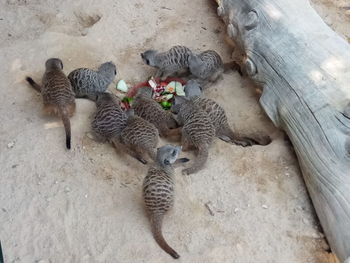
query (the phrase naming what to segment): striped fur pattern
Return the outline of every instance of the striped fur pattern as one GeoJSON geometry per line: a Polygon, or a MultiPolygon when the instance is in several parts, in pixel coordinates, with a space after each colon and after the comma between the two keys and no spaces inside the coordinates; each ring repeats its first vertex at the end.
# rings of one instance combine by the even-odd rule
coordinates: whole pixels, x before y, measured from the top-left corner
{"type": "Polygon", "coordinates": [[[151,159],[156,160],[156,148],[158,143],[159,135],[157,128],[154,125],[138,116],[133,115],[128,117],[127,124],[123,130],[120,136],[120,142],[127,153],[141,162],[145,164],[147,163],[145,156],[147,154],[151,159]]]}
{"type": "Polygon", "coordinates": [[[212,50],[207,50],[197,55],[193,53],[189,58],[189,68],[192,75],[200,81],[203,85],[204,88],[208,82],[214,82],[221,76],[224,71],[224,66],[221,58],[218,53],[212,50]]]}
{"type": "Polygon", "coordinates": [[[229,126],[226,114],[223,108],[213,100],[196,96],[190,99],[199,107],[206,111],[212,122],[214,124],[216,136],[217,137],[227,142],[230,142],[244,147],[251,146],[257,144],[261,144],[253,138],[243,136],[243,137],[235,133],[231,127],[229,126]]]}
{"type": "Polygon", "coordinates": [[[134,100],[132,106],[135,112],[135,114],[148,121],[154,125],[158,130],[161,136],[165,137],[177,135],[180,135],[180,129],[171,129],[167,126],[172,122],[173,118],[170,112],[166,111],[161,107],[159,103],[158,103],[152,99],[152,92],[153,94],[152,88],[148,87],[143,87],[138,90],[137,95],[134,100]]]}
{"type": "Polygon", "coordinates": [[[70,122],[69,118],[74,114],[76,105],[75,102],[75,97],[70,83],[68,79],[62,70],[63,68],[63,64],[61,60],[57,58],[51,58],[46,61],[46,70],[43,76],[42,81],[42,86],[36,83],[32,78],[28,77],[26,79],[32,87],[41,93],[43,100],[44,107],[44,111],[49,114],[54,114],[59,115],[62,119],[65,128],[66,136],[66,145],[67,149],[71,149],[71,131],[70,122]]]}
{"type": "Polygon", "coordinates": [[[156,241],[162,249],[176,259],[180,257],[177,252],[168,245],[162,234],[162,222],[165,214],[173,207],[174,201],[174,169],[172,165],[175,161],[180,151],[180,147],[166,145],[158,149],[156,163],[150,167],[143,183],[143,196],[146,210],[150,220],[153,235],[156,241]]]}
{"type": "Polygon", "coordinates": [[[188,71],[188,61],[189,57],[192,53],[190,49],[184,46],[175,46],[164,52],[158,52],[154,50],[148,50],[141,54],[142,59],[146,64],[157,68],[158,70],[155,77],[160,77],[165,80],[167,77],[172,76],[176,74],[180,74],[188,71]]]}
{"type": "Polygon", "coordinates": [[[182,130],[182,143],[183,151],[189,150],[193,146],[198,152],[197,157],[192,167],[184,169],[182,172],[184,174],[190,174],[195,173],[202,169],[208,157],[208,152],[209,148],[213,141],[215,134],[215,128],[212,121],[206,112],[202,109],[197,106],[190,100],[185,100],[184,98],[176,97],[175,104],[172,109],[173,113],[178,113],[177,117],[178,123],[183,125],[182,130]]]}
{"type": "Polygon", "coordinates": [[[88,97],[95,94],[99,92],[105,92],[117,74],[116,67],[112,62],[106,62],[101,65],[97,71],[92,70],[87,68],[81,68],[73,70],[68,76],[69,79],[73,87],[76,97],[80,98],[84,97],[88,97]]]}
{"type": "Polygon", "coordinates": [[[99,93],[97,97],[96,104],[97,108],[91,125],[92,129],[99,139],[103,141],[112,141],[118,138],[123,130],[126,126],[127,122],[127,117],[125,113],[120,106],[120,101],[118,97],[113,94],[109,93],[99,93]]]}
{"type": "Polygon", "coordinates": [[[257,134],[259,135],[243,136],[238,134],[229,126],[226,114],[223,108],[217,103],[213,100],[206,98],[200,97],[202,91],[200,86],[198,82],[194,80],[191,80],[186,83],[185,90],[186,97],[192,100],[194,104],[203,109],[209,116],[215,126],[216,136],[224,141],[232,143],[243,146],[243,147],[255,145],[256,144],[265,145],[270,144],[271,140],[268,136],[257,134]]]}

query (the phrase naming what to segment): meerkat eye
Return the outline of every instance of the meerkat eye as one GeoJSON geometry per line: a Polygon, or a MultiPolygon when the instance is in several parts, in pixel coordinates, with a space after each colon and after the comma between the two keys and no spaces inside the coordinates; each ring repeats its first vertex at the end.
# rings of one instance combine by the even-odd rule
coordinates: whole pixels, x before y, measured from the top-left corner
{"type": "Polygon", "coordinates": [[[150,63],[148,59],[146,59],[146,64],[149,65],[150,63]]]}
{"type": "Polygon", "coordinates": [[[116,72],[118,71],[114,70],[115,75],[118,73],[116,72]]]}
{"type": "Polygon", "coordinates": [[[172,156],[176,156],[176,150],[173,150],[172,155],[172,156]]]}

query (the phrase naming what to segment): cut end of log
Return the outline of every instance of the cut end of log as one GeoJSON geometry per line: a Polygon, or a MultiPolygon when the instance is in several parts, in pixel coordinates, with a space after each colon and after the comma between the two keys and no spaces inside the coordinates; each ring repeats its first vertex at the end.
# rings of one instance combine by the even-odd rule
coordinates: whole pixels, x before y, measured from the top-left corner
{"type": "Polygon", "coordinates": [[[246,75],[264,88],[260,103],[273,123],[286,131],[294,146],[308,190],[330,246],[341,262],[350,263],[350,179],[349,175],[350,167],[350,108],[348,86],[350,79],[350,49],[348,44],[325,24],[308,2],[304,0],[215,0],[219,5],[217,10],[227,27],[227,34],[235,43],[235,50],[233,54],[233,60],[241,64],[246,75]],[[320,79],[314,80],[312,72],[317,72],[320,79]],[[320,35],[324,36],[320,42],[320,35]]]}

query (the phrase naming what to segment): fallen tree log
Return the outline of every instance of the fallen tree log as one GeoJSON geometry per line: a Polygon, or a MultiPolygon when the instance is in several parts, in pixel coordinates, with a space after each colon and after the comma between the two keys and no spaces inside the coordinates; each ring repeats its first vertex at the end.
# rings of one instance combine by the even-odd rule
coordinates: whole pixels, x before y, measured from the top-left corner
{"type": "Polygon", "coordinates": [[[236,47],[233,56],[250,78],[263,87],[260,104],[274,124],[284,130],[292,142],[296,152],[307,188],[324,231],[331,248],[342,262],[350,262],[350,115],[344,113],[350,99],[350,47],[347,42],[330,29],[312,8],[307,0],[218,0],[218,14],[226,23],[228,36],[233,39],[236,47]]]}

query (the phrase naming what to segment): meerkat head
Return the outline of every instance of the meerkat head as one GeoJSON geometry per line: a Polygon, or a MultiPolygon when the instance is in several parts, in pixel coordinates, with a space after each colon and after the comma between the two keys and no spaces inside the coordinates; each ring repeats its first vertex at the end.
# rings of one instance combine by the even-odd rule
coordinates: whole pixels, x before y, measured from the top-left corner
{"type": "Polygon", "coordinates": [[[188,101],[189,100],[185,97],[181,96],[175,96],[175,99],[173,105],[171,107],[170,111],[175,114],[178,114],[180,110],[184,103],[188,101]]]}
{"type": "Polygon", "coordinates": [[[63,69],[63,65],[62,61],[58,58],[51,58],[46,61],[45,66],[47,71],[54,70],[61,70],[63,69]]]}
{"type": "Polygon", "coordinates": [[[196,96],[201,96],[202,92],[202,89],[198,81],[190,79],[186,84],[184,88],[185,93],[187,98],[190,98],[196,96]]]}
{"type": "Polygon", "coordinates": [[[102,74],[115,77],[117,73],[116,65],[112,62],[110,62],[112,61],[101,64],[99,68],[98,67],[98,72],[102,74]]]}
{"type": "Polygon", "coordinates": [[[148,50],[143,53],[141,53],[141,57],[145,64],[147,64],[147,65],[155,67],[156,66],[155,57],[157,55],[157,51],[155,50],[148,50]]]}
{"type": "Polygon", "coordinates": [[[148,98],[152,98],[153,94],[153,89],[150,87],[145,87],[147,86],[143,87],[142,87],[137,90],[137,96],[143,96],[148,98]]]}
{"type": "Polygon", "coordinates": [[[169,165],[174,163],[177,159],[181,151],[181,146],[165,145],[157,149],[157,161],[162,165],[169,165]]]}

